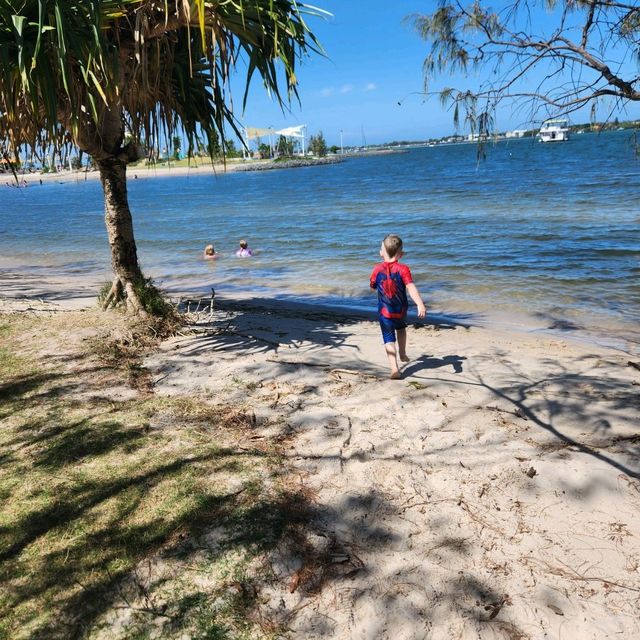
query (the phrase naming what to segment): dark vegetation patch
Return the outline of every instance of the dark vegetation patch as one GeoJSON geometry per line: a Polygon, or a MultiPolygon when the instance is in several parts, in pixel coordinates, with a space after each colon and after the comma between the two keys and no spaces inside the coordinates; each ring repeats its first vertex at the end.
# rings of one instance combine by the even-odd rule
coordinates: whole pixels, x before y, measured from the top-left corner
{"type": "Polygon", "coordinates": [[[204,397],[156,398],[142,364],[142,354],[154,346],[153,332],[146,332],[123,321],[113,322],[118,314],[96,314],[92,335],[69,346],[79,324],[86,328],[88,318],[67,314],[39,319],[0,315],[0,624],[0,638],[145,638],[159,629],[165,637],[218,638],[266,638],[279,636],[279,627],[260,614],[258,581],[268,576],[267,554],[299,528],[308,515],[308,497],[287,482],[276,447],[261,439],[257,443],[246,435],[255,428],[251,414],[204,397]],[[141,391],[132,398],[120,400],[108,391],[128,384],[141,391]]]}

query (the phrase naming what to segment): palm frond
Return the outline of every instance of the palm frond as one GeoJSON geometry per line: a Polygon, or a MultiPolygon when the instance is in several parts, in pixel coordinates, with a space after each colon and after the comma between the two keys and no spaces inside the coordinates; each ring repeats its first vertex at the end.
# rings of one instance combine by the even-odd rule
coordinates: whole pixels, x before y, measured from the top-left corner
{"type": "Polygon", "coordinates": [[[25,144],[41,151],[60,149],[71,140],[86,150],[90,136],[108,153],[115,153],[123,145],[124,131],[136,142],[143,140],[159,148],[162,138],[183,130],[190,146],[218,132],[223,138],[227,124],[239,131],[231,105],[230,79],[236,72],[245,71],[244,104],[253,75],[259,74],[265,88],[282,106],[297,96],[296,70],[300,60],[310,53],[322,53],[322,49],[304,19],[308,16],[322,17],[326,12],[289,0],[0,0],[0,144],[8,154],[25,144]],[[104,122],[114,123],[118,118],[124,123],[116,136],[104,122]]]}

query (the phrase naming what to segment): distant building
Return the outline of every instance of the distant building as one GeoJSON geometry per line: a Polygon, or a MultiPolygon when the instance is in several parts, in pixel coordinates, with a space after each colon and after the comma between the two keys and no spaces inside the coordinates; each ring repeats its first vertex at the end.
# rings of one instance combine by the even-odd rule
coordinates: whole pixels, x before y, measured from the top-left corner
{"type": "Polygon", "coordinates": [[[526,130],[517,129],[517,130],[510,131],[506,132],[505,137],[508,138],[521,138],[525,136],[527,132],[526,130]]]}
{"type": "Polygon", "coordinates": [[[487,141],[490,137],[485,133],[480,134],[476,133],[470,133],[467,137],[467,141],[470,142],[487,141]]]}

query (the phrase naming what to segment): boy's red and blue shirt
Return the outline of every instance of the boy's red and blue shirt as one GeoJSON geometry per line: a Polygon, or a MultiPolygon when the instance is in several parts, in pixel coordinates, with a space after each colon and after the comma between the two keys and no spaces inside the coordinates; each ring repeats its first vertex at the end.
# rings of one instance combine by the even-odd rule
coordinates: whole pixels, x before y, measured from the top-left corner
{"type": "Polygon", "coordinates": [[[394,262],[383,262],[376,265],[370,277],[370,287],[378,291],[378,311],[380,316],[391,319],[400,319],[406,316],[408,305],[406,286],[413,282],[412,276],[409,267],[394,260],[394,262]]]}

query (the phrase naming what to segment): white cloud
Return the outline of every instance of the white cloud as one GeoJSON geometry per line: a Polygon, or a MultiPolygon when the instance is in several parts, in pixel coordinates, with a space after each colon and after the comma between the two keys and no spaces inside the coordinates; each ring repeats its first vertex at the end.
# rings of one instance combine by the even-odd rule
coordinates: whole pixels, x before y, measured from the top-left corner
{"type": "Polygon", "coordinates": [[[349,84],[346,84],[342,86],[339,93],[346,94],[352,91],[353,87],[353,86],[349,84]]]}
{"type": "Polygon", "coordinates": [[[325,87],[327,88],[323,88],[320,92],[321,97],[329,97],[333,95],[334,93],[334,88],[332,87],[325,87]]]}
{"type": "Polygon", "coordinates": [[[364,88],[364,91],[368,92],[369,91],[373,91],[373,90],[377,89],[377,85],[374,83],[367,83],[364,88]]]}

